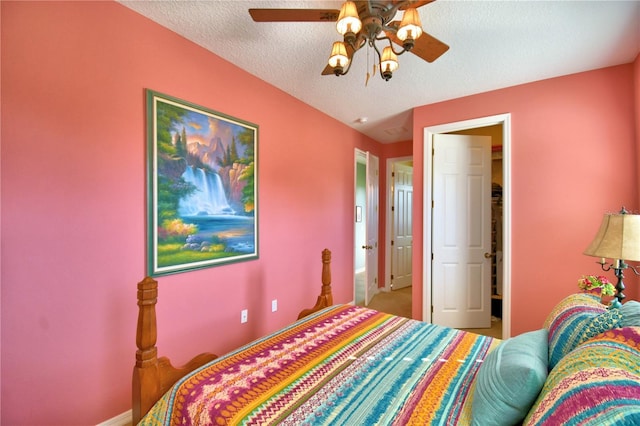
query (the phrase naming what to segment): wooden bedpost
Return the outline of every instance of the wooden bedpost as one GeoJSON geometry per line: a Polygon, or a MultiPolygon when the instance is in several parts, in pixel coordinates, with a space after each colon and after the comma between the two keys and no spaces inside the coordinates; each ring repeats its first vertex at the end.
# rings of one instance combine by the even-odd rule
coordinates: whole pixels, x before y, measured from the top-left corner
{"type": "Polygon", "coordinates": [[[137,424],[143,416],[157,400],[158,387],[160,383],[156,343],[157,337],[157,330],[155,306],[157,302],[157,281],[147,276],[143,281],[139,282],[137,294],[139,312],[137,325],[136,340],[137,349],[136,354],[136,361],[133,373],[132,411],[133,425],[137,424]],[[156,394],[155,398],[151,400],[150,394],[156,394]]]}
{"type": "Polygon", "coordinates": [[[331,270],[330,266],[331,260],[331,251],[325,248],[322,253],[322,284],[321,293],[318,297],[315,305],[313,308],[304,310],[299,314],[298,319],[300,319],[322,309],[333,305],[332,291],[331,286],[331,270]]]}
{"type": "Polygon", "coordinates": [[[147,276],[143,281],[139,282],[137,295],[139,311],[136,336],[137,351],[132,383],[132,415],[133,425],[137,424],[150,409],[175,382],[190,372],[218,357],[209,353],[199,354],[185,365],[177,368],[172,366],[168,358],[164,357],[158,358],[156,345],[157,337],[157,327],[155,306],[157,302],[158,289],[158,282],[147,276]]]}

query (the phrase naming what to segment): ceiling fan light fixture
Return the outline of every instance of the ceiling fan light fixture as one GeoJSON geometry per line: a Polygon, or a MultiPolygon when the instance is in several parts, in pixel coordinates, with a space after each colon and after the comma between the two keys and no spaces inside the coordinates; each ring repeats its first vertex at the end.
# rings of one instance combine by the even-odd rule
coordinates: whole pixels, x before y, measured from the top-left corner
{"type": "Polygon", "coordinates": [[[404,42],[409,40],[411,41],[415,40],[421,36],[423,31],[421,27],[421,21],[420,16],[416,8],[407,8],[404,13],[400,26],[398,29],[396,34],[399,39],[404,42]]]}
{"type": "Polygon", "coordinates": [[[342,5],[336,25],[337,30],[340,34],[344,36],[349,33],[358,33],[362,27],[362,23],[359,17],[356,5],[353,1],[347,1],[342,5]]]}
{"type": "Polygon", "coordinates": [[[331,54],[329,58],[328,63],[334,70],[335,75],[342,75],[344,67],[348,66],[349,60],[345,44],[342,42],[338,41],[333,43],[331,54]]]}
{"type": "MultiPolygon", "coordinates": [[[[398,66],[397,56],[408,52],[428,62],[433,62],[448,50],[449,46],[423,31],[420,16],[417,9],[435,0],[340,0],[341,9],[303,9],[291,8],[277,9],[267,8],[249,9],[249,13],[255,22],[334,22],[342,40],[333,45],[330,57],[320,75],[346,75],[354,63],[353,58],[357,51],[364,50],[370,52],[366,59],[368,69],[372,51],[374,56],[373,73],[378,69],[385,80],[389,80],[398,66]],[[399,12],[403,12],[400,20],[393,20],[399,12]],[[385,44],[391,47],[383,49],[385,44]]],[[[367,72],[367,82],[372,73],[367,72]]]]}
{"type": "Polygon", "coordinates": [[[390,46],[386,46],[383,50],[380,61],[380,70],[383,80],[387,81],[391,78],[394,71],[398,69],[399,65],[397,59],[397,55],[393,51],[393,50],[390,46]]]}

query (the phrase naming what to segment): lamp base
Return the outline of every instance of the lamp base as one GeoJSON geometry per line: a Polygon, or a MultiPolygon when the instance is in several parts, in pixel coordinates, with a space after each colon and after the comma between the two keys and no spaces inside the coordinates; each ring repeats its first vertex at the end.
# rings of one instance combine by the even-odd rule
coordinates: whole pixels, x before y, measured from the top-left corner
{"type": "Polygon", "coordinates": [[[618,280],[616,286],[616,297],[617,301],[621,303],[626,297],[624,294],[625,286],[623,282],[624,276],[623,270],[628,266],[622,261],[620,261],[620,268],[614,268],[615,275],[618,280]]]}

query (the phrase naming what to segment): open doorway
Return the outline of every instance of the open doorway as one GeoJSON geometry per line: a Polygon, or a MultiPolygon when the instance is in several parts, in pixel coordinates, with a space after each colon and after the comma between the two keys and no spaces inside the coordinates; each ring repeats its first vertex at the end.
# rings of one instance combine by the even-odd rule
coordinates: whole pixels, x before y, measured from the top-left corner
{"type": "MultiPolygon", "coordinates": [[[[502,149],[503,141],[503,128],[502,123],[490,126],[468,129],[446,133],[451,135],[482,136],[491,138],[490,163],[490,179],[491,185],[490,194],[485,195],[486,199],[483,204],[490,206],[489,224],[487,233],[490,240],[490,248],[487,252],[490,256],[488,292],[490,293],[490,300],[487,304],[486,311],[488,324],[471,321],[463,330],[498,338],[502,338],[502,295],[503,291],[502,270],[503,246],[502,237],[503,233],[502,224],[502,188],[504,184],[503,179],[502,149]]],[[[434,317],[434,322],[438,322],[434,317]]]]}
{"type": "Polygon", "coordinates": [[[412,254],[413,246],[412,223],[413,191],[413,156],[386,159],[386,221],[386,238],[384,246],[385,252],[385,261],[383,285],[375,295],[368,306],[373,309],[400,316],[412,317],[412,254]]]}
{"type": "MultiPolygon", "coordinates": [[[[433,228],[442,225],[434,223],[432,204],[433,196],[433,169],[432,158],[434,135],[458,132],[469,134],[479,134],[475,129],[498,126],[502,140],[501,159],[501,170],[498,172],[502,180],[500,211],[502,225],[500,230],[502,234],[500,241],[502,246],[501,263],[495,262],[495,275],[500,277],[500,314],[502,318],[500,337],[507,338],[510,334],[510,209],[510,114],[501,115],[425,128],[424,143],[424,190],[423,219],[424,223],[423,248],[423,318],[430,323],[433,319],[432,312],[433,299],[432,292],[432,278],[433,228]]],[[[493,296],[492,302],[499,299],[493,296]]],[[[497,289],[492,285],[492,292],[497,289]]]]}
{"type": "Polygon", "coordinates": [[[413,157],[408,157],[387,159],[387,186],[386,190],[387,196],[386,231],[387,238],[385,246],[386,253],[385,278],[385,291],[405,289],[412,285],[412,256],[413,246],[412,223],[413,191],[413,157]]]}

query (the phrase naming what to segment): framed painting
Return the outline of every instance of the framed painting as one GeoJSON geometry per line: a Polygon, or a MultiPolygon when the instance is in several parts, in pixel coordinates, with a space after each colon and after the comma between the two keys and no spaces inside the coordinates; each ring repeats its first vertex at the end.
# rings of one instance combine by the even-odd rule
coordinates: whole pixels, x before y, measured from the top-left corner
{"type": "Polygon", "coordinates": [[[148,275],[155,276],[169,274],[258,258],[257,148],[258,126],[151,90],[146,90],[148,156],[147,173],[148,245],[148,275]]]}

